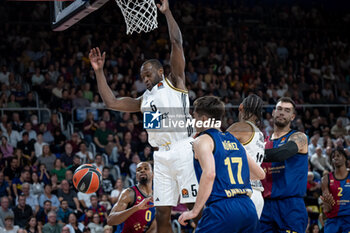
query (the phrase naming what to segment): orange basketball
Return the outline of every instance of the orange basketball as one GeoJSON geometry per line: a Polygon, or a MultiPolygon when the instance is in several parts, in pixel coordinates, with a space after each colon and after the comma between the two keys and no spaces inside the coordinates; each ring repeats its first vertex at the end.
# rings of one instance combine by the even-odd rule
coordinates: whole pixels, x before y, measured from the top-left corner
{"type": "Polygon", "coordinates": [[[102,174],[100,170],[95,165],[89,164],[84,164],[80,166],[79,166],[76,170],[73,177],[73,183],[76,189],[81,192],[89,194],[92,193],[96,192],[99,188],[102,182],[102,174]]]}

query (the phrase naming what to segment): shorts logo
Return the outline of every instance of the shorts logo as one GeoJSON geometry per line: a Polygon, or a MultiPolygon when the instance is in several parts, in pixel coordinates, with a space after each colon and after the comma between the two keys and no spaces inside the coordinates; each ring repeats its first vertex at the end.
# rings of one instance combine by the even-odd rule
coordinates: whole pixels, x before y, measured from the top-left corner
{"type": "Polygon", "coordinates": [[[141,196],[137,196],[137,200],[140,201],[142,199],[141,196]]]}
{"type": "Polygon", "coordinates": [[[182,188],[182,197],[184,198],[188,198],[189,196],[188,190],[184,188],[183,190],[182,188]]]}
{"type": "Polygon", "coordinates": [[[155,201],[160,201],[158,197],[157,197],[155,201]]]}
{"type": "Polygon", "coordinates": [[[143,115],[144,121],[143,125],[144,129],[160,129],[161,127],[161,114],[158,109],[156,112],[144,112],[143,115]]]}

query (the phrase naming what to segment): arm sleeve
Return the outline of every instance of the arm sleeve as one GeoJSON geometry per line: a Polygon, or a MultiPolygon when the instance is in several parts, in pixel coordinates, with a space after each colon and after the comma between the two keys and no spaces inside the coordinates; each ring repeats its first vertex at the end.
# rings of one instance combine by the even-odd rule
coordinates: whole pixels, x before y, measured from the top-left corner
{"type": "Polygon", "coordinates": [[[297,144],[293,141],[289,141],[285,144],[277,148],[267,149],[265,149],[265,155],[264,162],[282,162],[286,160],[291,157],[297,153],[298,153],[298,148],[297,144]]]}

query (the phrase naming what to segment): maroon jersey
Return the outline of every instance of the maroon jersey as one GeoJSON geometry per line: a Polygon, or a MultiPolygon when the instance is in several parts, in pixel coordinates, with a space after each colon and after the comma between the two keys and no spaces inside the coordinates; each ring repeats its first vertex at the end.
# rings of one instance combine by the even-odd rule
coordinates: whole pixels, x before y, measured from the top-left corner
{"type": "MultiPolygon", "coordinates": [[[[147,231],[151,225],[155,217],[155,207],[151,207],[151,208],[143,210],[140,210],[131,215],[123,224],[122,231],[122,233],[142,233],[147,231]]],[[[132,186],[131,189],[133,189],[134,193],[134,203],[129,206],[129,208],[140,203],[141,202],[146,198],[140,191],[137,186],[132,186]]]]}
{"type": "Polygon", "coordinates": [[[349,216],[350,214],[350,171],[345,179],[341,180],[337,180],[334,176],[333,172],[332,172],[328,174],[328,182],[329,190],[333,197],[335,201],[335,204],[332,208],[330,212],[326,213],[327,218],[333,218],[339,216],[349,216]]]}

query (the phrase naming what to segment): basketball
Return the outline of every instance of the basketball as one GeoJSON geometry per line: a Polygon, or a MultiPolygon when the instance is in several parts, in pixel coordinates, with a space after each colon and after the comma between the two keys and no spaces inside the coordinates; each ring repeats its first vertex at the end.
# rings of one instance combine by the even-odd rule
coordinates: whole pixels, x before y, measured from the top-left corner
{"type": "Polygon", "coordinates": [[[76,189],[81,192],[89,194],[92,193],[96,192],[99,188],[102,182],[102,174],[99,168],[98,169],[95,165],[89,164],[84,164],[80,166],[79,166],[76,170],[73,177],[73,183],[76,189]]]}

